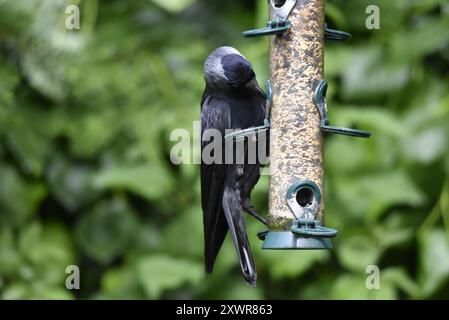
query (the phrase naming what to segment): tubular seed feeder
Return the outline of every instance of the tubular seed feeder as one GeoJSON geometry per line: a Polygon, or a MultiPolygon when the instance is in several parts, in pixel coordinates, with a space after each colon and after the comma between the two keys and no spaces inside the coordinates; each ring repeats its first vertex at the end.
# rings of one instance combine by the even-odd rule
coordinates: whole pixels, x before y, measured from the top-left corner
{"type": "Polygon", "coordinates": [[[323,142],[325,134],[332,133],[367,138],[372,134],[365,131],[330,126],[327,116],[326,96],[327,84],[323,79],[324,40],[347,40],[352,36],[348,33],[327,28],[324,19],[324,0],[268,0],[271,19],[265,28],[247,31],[242,34],[246,37],[273,35],[270,47],[270,68],[272,88],[272,102],[270,120],[270,173],[269,196],[269,231],[259,235],[264,242],[263,249],[332,249],[330,238],[336,236],[337,230],[323,227],[324,215],[323,192],[323,142]]]}

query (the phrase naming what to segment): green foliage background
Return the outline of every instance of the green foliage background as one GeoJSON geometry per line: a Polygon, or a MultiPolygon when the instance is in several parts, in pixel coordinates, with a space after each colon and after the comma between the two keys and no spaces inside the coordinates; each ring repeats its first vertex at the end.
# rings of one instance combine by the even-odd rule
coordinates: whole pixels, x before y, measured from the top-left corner
{"type": "MultiPolygon", "coordinates": [[[[300,251],[278,252],[262,251],[255,233],[263,228],[251,219],[246,219],[259,274],[258,288],[248,287],[242,279],[230,239],[226,239],[213,276],[204,276],[202,254],[202,221],[199,203],[199,167],[195,165],[174,166],[169,162],[170,132],[177,127],[193,130],[191,121],[199,119],[199,103],[203,89],[202,64],[209,51],[222,44],[235,46],[253,62],[260,82],[268,78],[268,39],[242,39],[240,31],[265,24],[267,17],[266,1],[156,0],[112,1],[0,0],[0,295],[1,299],[34,298],[154,299],[163,298],[235,298],[344,299],[449,298],[449,31],[449,5],[447,0],[415,0],[325,1],[329,26],[353,32],[353,40],[345,44],[327,44],[325,61],[331,123],[359,127],[374,132],[370,141],[334,136],[326,140],[326,223],[340,230],[333,251],[300,251]],[[81,30],[68,32],[64,26],[68,4],[79,4],[81,12],[81,30]],[[81,290],[72,292],[65,288],[66,266],[74,264],[81,268],[81,290]],[[365,8],[372,3],[381,8],[381,30],[365,29],[365,8]],[[372,263],[381,268],[381,290],[365,289],[365,268],[372,263]]],[[[261,180],[253,197],[256,207],[266,212],[267,178],[261,180]]]]}

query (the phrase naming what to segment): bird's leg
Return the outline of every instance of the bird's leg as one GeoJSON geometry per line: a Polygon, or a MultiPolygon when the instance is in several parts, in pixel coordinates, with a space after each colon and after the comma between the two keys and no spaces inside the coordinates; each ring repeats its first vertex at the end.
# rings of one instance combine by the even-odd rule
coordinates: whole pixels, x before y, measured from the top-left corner
{"type": "Polygon", "coordinates": [[[251,207],[249,206],[243,209],[250,215],[258,220],[262,223],[267,226],[268,224],[268,222],[266,218],[265,218],[251,207]]]}

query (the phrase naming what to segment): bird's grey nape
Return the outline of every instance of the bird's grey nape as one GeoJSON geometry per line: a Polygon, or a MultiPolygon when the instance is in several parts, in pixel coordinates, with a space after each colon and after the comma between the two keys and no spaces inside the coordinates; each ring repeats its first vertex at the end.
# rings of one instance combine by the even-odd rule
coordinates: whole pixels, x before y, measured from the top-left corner
{"type": "Polygon", "coordinates": [[[221,61],[224,56],[232,54],[236,54],[244,57],[238,50],[232,47],[227,46],[223,46],[214,50],[207,58],[204,64],[204,74],[207,84],[213,84],[224,81],[228,80],[225,74],[221,61]]]}

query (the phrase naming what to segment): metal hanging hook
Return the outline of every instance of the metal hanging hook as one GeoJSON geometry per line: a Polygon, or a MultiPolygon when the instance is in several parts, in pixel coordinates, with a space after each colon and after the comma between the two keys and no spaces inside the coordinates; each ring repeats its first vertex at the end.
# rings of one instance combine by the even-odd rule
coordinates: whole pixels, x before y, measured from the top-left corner
{"type": "Polygon", "coordinates": [[[322,131],[326,133],[345,135],[356,137],[364,138],[368,138],[372,135],[370,132],[361,130],[331,126],[329,124],[327,109],[326,95],[328,86],[327,81],[321,79],[317,86],[315,91],[314,102],[319,112],[321,121],[320,126],[322,131]]]}
{"type": "Polygon", "coordinates": [[[253,37],[273,35],[278,35],[282,34],[291,27],[291,22],[287,19],[296,4],[297,0],[270,0],[270,4],[271,20],[267,23],[265,28],[255,29],[246,31],[242,33],[244,37],[253,37]]]}

